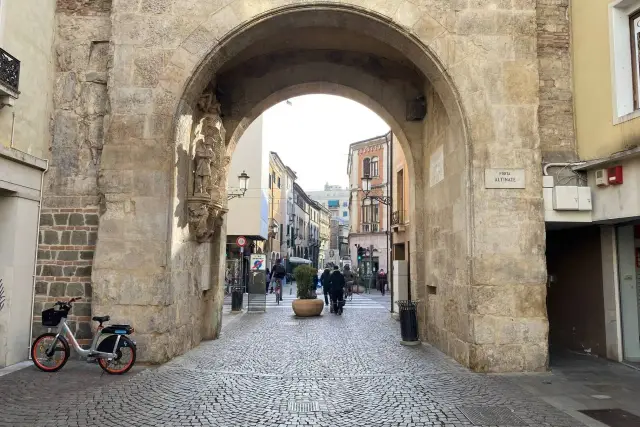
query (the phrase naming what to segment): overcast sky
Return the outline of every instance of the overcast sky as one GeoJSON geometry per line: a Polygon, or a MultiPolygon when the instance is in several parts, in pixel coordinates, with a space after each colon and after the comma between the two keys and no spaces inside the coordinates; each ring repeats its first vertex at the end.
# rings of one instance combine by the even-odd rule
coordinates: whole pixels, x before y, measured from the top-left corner
{"type": "Polygon", "coordinates": [[[349,183],[346,172],[348,156],[348,147],[351,143],[384,134],[389,130],[388,125],[376,114],[359,103],[341,97],[330,95],[306,95],[290,99],[291,105],[285,102],[275,105],[264,113],[263,133],[266,150],[277,152],[283,162],[297,173],[298,183],[305,191],[323,190],[325,183],[344,186],[349,183]]]}

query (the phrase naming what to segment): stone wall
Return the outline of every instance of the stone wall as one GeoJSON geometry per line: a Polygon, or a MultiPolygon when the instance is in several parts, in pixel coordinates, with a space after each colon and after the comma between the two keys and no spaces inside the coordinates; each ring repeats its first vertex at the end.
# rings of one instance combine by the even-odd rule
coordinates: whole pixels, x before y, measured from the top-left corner
{"type": "Polygon", "coordinates": [[[80,340],[88,340],[91,335],[90,323],[92,294],[91,275],[99,218],[99,206],[102,195],[99,189],[99,169],[104,137],[105,119],[108,115],[107,82],[107,67],[110,60],[109,44],[111,31],[110,10],[111,1],[59,0],[57,5],[56,20],[57,25],[53,49],[55,53],[54,109],[51,122],[52,140],[50,150],[50,170],[46,173],[38,258],[38,273],[34,311],[34,336],[41,331],[40,312],[57,300],[78,296],[84,297],[73,309],[70,325],[80,340]]]}
{"type": "Polygon", "coordinates": [[[537,48],[539,67],[539,103],[538,115],[540,140],[543,162],[571,161],[577,159],[574,124],[571,47],[570,0],[537,0],[537,48]]]}
{"type": "Polygon", "coordinates": [[[66,300],[73,297],[83,298],[74,304],[69,320],[70,327],[82,344],[88,344],[91,337],[90,321],[92,288],[91,283],[91,271],[97,237],[98,209],[94,208],[74,209],[59,209],[43,208],[41,215],[41,226],[40,230],[34,311],[34,335],[36,336],[43,332],[45,328],[40,325],[41,311],[50,307],[58,300],[66,300]]]}

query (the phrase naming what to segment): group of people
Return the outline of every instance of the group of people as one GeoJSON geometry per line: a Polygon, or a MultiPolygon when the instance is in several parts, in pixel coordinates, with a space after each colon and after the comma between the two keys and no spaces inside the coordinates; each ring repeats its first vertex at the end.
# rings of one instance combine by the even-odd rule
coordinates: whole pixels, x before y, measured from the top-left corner
{"type": "Polygon", "coordinates": [[[332,272],[329,268],[325,268],[320,278],[324,293],[325,305],[330,305],[330,312],[338,315],[342,314],[345,303],[344,298],[345,290],[352,286],[355,280],[355,276],[348,265],[346,265],[341,273],[339,266],[335,265],[332,272]]]}

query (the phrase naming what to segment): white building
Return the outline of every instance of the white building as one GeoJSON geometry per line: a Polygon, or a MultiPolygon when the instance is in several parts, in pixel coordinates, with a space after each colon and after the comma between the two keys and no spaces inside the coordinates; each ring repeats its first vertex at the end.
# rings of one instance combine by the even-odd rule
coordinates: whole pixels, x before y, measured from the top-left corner
{"type": "Polygon", "coordinates": [[[229,211],[227,215],[227,237],[244,236],[256,241],[263,241],[268,238],[269,214],[268,198],[269,174],[269,154],[263,146],[263,118],[261,115],[248,127],[239,141],[236,149],[233,154],[228,181],[228,188],[232,191],[238,187],[237,177],[244,171],[250,176],[248,189],[244,197],[234,198],[228,202],[229,211]]]}

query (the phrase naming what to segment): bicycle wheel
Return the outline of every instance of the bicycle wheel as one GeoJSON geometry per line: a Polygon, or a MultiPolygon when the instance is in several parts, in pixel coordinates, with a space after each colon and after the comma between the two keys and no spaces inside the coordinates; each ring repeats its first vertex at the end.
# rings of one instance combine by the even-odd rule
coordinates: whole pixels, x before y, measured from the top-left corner
{"type": "Polygon", "coordinates": [[[31,357],[34,364],[38,369],[47,372],[55,372],[62,368],[66,363],[70,355],[70,348],[68,343],[65,338],[61,336],[56,339],[56,333],[45,333],[36,338],[31,347],[31,357]],[[55,339],[55,345],[51,354],[46,353],[55,339]]]}
{"type": "MultiPolygon", "coordinates": [[[[136,346],[128,337],[121,335],[116,352],[116,358],[110,361],[106,359],[98,359],[98,362],[101,368],[106,372],[113,375],[120,375],[129,371],[134,365],[136,358],[136,346]]],[[[116,335],[111,335],[103,340],[98,347],[97,351],[112,352],[115,345],[116,335]]]]}

